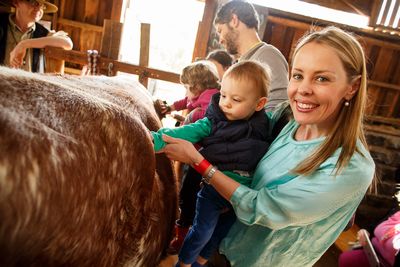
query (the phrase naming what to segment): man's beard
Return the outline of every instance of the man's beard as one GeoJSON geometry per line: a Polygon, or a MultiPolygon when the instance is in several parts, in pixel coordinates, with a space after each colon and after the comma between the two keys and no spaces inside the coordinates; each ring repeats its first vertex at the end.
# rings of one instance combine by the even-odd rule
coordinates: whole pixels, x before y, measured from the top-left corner
{"type": "Polygon", "coordinates": [[[238,37],[238,33],[234,31],[235,30],[231,27],[229,27],[229,31],[226,36],[225,39],[226,43],[226,47],[225,47],[228,53],[234,56],[235,56],[239,53],[238,50],[237,41],[238,37]]]}

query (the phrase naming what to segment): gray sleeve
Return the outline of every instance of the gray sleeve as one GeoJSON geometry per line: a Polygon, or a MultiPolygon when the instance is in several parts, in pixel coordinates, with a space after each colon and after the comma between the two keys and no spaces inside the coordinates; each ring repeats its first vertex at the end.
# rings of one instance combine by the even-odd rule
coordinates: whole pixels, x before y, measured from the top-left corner
{"type": "Polygon", "coordinates": [[[278,49],[271,45],[266,44],[255,52],[250,59],[253,60],[268,64],[271,70],[272,80],[268,99],[268,103],[266,104],[265,109],[267,111],[273,110],[275,106],[284,101],[288,99],[287,95],[288,77],[288,64],[286,60],[282,54],[278,49]]]}

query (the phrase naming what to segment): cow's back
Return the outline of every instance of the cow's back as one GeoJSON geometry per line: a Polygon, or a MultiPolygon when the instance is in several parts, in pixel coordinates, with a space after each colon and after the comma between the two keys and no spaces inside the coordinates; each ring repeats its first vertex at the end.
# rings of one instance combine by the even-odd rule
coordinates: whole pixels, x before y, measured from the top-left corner
{"type": "Polygon", "coordinates": [[[122,78],[57,76],[42,76],[0,67],[0,266],[156,266],[168,244],[176,212],[176,183],[172,173],[171,163],[163,156],[155,157],[148,130],[156,130],[160,125],[152,107],[152,100],[138,82],[122,78]]]}

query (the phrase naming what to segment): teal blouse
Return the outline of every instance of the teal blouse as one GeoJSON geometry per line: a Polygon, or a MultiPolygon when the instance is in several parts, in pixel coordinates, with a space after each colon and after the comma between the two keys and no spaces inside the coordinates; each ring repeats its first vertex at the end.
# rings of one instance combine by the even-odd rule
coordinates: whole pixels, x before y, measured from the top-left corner
{"type": "Polygon", "coordinates": [[[359,141],[357,145],[360,152],[353,155],[347,167],[338,175],[334,175],[336,163],[340,152],[340,148],[310,176],[296,175],[289,172],[300,162],[313,152],[323,141],[324,137],[306,141],[296,141],[293,137],[298,125],[293,119],[285,127],[276,139],[271,145],[269,150],[259,163],[255,171],[250,188],[242,185],[237,188],[230,200],[233,206],[238,219],[220,245],[220,251],[227,256],[233,266],[269,266],[273,267],[312,266],[334,242],[343,230],[362,199],[374,176],[375,165],[369,153],[359,141]]]}

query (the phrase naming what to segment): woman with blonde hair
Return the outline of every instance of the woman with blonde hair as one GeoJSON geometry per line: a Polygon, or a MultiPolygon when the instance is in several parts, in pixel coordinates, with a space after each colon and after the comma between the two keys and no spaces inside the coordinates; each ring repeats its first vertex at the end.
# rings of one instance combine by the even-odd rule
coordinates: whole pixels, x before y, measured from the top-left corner
{"type": "MultiPolygon", "coordinates": [[[[226,256],[232,266],[312,266],[334,242],[346,226],[366,192],[374,177],[375,166],[367,147],[363,130],[363,118],[366,99],[366,83],[367,77],[365,59],[362,47],[354,36],[336,27],[328,27],[319,31],[311,32],[300,40],[294,51],[290,83],[287,91],[293,118],[283,129],[260,161],[253,175],[253,180],[250,186],[241,185],[217,170],[187,141],[167,136],[162,137],[168,144],[163,151],[171,158],[196,166],[202,166],[200,172],[216,190],[232,204],[237,220],[220,244],[220,252],[226,256]]],[[[267,113],[273,122],[278,120],[283,109],[281,108],[272,113],[267,113]]],[[[200,253],[197,263],[201,264],[205,262],[200,253]]],[[[251,155],[252,151],[243,151],[251,155]]]]}

